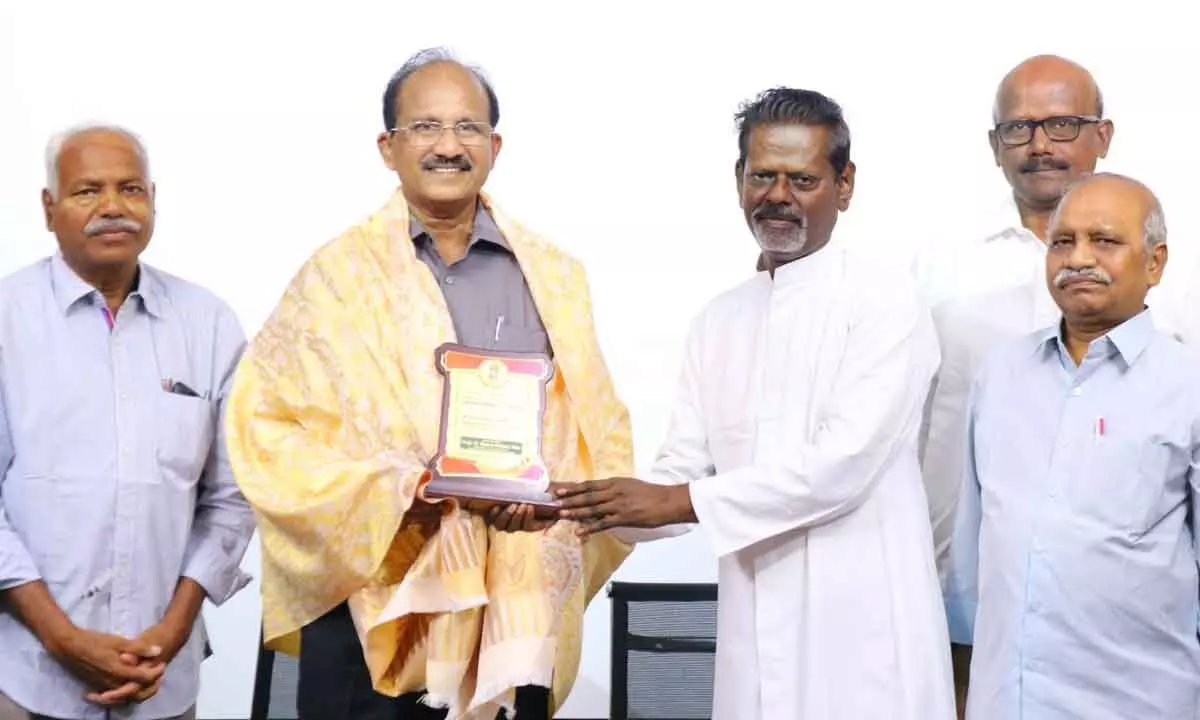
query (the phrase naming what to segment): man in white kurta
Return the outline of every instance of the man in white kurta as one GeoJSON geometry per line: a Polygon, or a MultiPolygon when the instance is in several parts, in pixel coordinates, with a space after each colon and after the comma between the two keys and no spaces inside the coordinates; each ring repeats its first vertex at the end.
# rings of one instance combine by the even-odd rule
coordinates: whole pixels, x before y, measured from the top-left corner
{"type": "Polygon", "coordinates": [[[739,114],[741,149],[737,175],[748,222],[764,252],[766,270],[709,303],[690,331],[678,400],[668,436],[647,481],[615,477],[557,488],[566,517],[580,522],[583,535],[615,528],[622,532],[697,522],[719,558],[719,617],[713,717],[719,720],[948,720],[954,716],[948,637],[934,564],[932,540],[916,451],[922,405],[939,357],[932,323],[906,275],[826,243],[853,190],[854,165],[849,162],[849,135],[837,104],[817,93],[779,88],[762,95],[739,114]]]}

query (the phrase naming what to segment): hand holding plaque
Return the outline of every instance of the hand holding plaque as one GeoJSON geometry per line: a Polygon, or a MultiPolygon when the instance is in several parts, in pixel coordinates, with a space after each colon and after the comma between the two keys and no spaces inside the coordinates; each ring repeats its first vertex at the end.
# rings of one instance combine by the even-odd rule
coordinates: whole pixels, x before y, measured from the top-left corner
{"type": "Polygon", "coordinates": [[[547,385],[554,373],[553,363],[545,354],[486,351],[455,344],[444,344],[436,350],[435,365],[445,377],[438,449],[429,466],[430,478],[423,495],[430,498],[455,498],[467,504],[533,505],[539,516],[553,516],[559,503],[549,492],[549,474],[542,455],[542,429],[547,385]]]}

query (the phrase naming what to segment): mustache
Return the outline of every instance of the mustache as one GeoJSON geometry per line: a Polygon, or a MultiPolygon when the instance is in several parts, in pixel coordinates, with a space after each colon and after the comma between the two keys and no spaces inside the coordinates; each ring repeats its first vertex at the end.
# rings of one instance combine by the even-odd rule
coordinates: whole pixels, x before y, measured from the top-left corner
{"type": "Polygon", "coordinates": [[[1024,162],[1018,167],[1018,171],[1022,173],[1026,173],[1049,170],[1057,170],[1064,171],[1070,168],[1069,164],[1062,159],[1051,156],[1036,156],[1030,158],[1024,162]]]}
{"type": "Polygon", "coordinates": [[[773,204],[769,205],[764,205],[754,212],[753,216],[756,221],[767,220],[784,220],[804,224],[804,216],[794,211],[790,206],[783,204],[773,204]]]}
{"type": "Polygon", "coordinates": [[[1111,276],[1107,272],[1100,268],[1087,268],[1080,270],[1076,270],[1069,268],[1064,268],[1055,275],[1053,282],[1056,288],[1060,289],[1069,282],[1078,279],[1090,280],[1096,282],[1106,285],[1112,284],[1113,280],[1111,276]]]}
{"type": "Polygon", "coordinates": [[[89,222],[83,229],[83,234],[87,237],[92,237],[103,233],[118,232],[140,233],[143,227],[142,224],[134,220],[126,218],[96,218],[89,222]]]}
{"type": "Polygon", "coordinates": [[[429,158],[422,163],[422,170],[451,169],[466,171],[471,170],[471,163],[465,156],[461,155],[453,157],[437,156],[429,158]]]}

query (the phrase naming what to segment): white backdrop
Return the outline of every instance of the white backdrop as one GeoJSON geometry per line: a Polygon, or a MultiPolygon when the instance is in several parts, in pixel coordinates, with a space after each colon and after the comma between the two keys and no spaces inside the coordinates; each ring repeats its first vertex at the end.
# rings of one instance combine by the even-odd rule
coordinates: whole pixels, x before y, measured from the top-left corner
{"type": "MultiPolygon", "coordinates": [[[[391,72],[420,47],[444,44],[487,69],[499,93],[505,144],[488,189],[506,209],[583,260],[589,270],[601,340],[616,381],[633,414],[639,467],[650,464],[667,422],[685,326],[704,301],[752,272],[757,252],[737,206],[732,165],[737,155],[732,116],[739,102],[774,84],[820,89],[844,105],[852,131],[859,190],[834,242],[855,243],[896,260],[898,271],[932,237],[972,237],[987,231],[1007,191],[985,143],[994,89],[1004,72],[1027,55],[1059,53],[1089,66],[1101,84],[1117,132],[1105,169],[1133,174],[1158,192],[1165,206],[1174,259],[1189,247],[1197,224],[1194,170],[1200,157],[1197,92],[1188,84],[1200,66],[1187,4],[1172,0],[1051,5],[971,2],[722,2],[701,13],[690,3],[373,2],[299,3],[254,2],[119,3],[0,0],[0,274],[53,251],[38,205],[44,143],[53,130],[94,117],[127,124],[147,141],[158,191],[159,222],[146,260],[208,286],[233,303],[250,335],[257,330],[299,264],[317,247],[380,205],[395,184],[375,153],[382,90],[391,72]]],[[[257,583],[220,609],[205,608],[217,655],[205,664],[200,718],[246,718],[253,680],[259,605],[257,583]]],[[[699,534],[640,547],[618,574],[619,579],[670,581],[715,580],[715,562],[699,534]]],[[[561,717],[607,717],[608,603],[602,594],[588,612],[582,673],[561,717]]],[[[259,554],[252,546],[244,565],[256,573],[259,554]]]]}

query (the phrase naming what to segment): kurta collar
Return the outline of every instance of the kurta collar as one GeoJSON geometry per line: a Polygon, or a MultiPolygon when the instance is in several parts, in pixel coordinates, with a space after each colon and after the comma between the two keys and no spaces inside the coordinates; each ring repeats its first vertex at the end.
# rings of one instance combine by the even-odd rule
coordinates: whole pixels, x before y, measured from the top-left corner
{"type": "Polygon", "coordinates": [[[832,240],[826,246],[807,256],[793,261],[775,269],[774,273],[773,282],[776,287],[784,287],[792,285],[806,284],[827,278],[834,270],[841,257],[841,251],[831,246],[832,240]]]}

